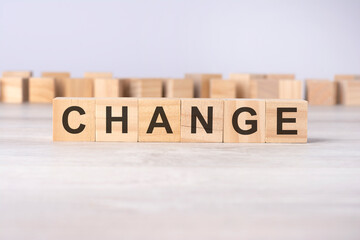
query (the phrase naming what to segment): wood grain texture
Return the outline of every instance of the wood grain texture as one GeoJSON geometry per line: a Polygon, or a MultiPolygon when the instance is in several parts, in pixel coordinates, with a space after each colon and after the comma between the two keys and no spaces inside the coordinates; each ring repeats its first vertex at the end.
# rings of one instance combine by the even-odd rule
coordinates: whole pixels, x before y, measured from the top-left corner
{"type": "Polygon", "coordinates": [[[124,96],[124,92],[123,83],[125,82],[119,79],[107,78],[95,78],[94,81],[94,97],[102,97],[100,98],[107,97],[122,97],[124,96]]]}
{"type": "Polygon", "coordinates": [[[138,106],[139,114],[138,116],[139,120],[138,127],[139,131],[138,136],[139,142],[180,142],[180,99],[153,98],[147,98],[145,99],[138,99],[138,106]],[[170,127],[171,132],[168,132],[165,127],[154,127],[151,132],[147,132],[150,128],[150,123],[154,116],[156,123],[164,123],[166,118],[170,127]],[[160,115],[156,115],[154,114],[157,107],[161,108],[165,114],[164,118],[160,115]]]}
{"type": "Polygon", "coordinates": [[[303,82],[300,80],[279,80],[279,99],[302,99],[303,97],[303,82]]]}
{"type": "Polygon", "coordinates": [[[125,142],[137,142],[138,138],[138,99],[134,98],[96,98],[96,141],[103,141],[108,142],[112,141],[125,142]],[[125,133],[123,130],[124,118],[121,122],[116,121],[112,122],[111,127],[111,132],[107,134],[106,127],[106,108],[111,106],[111,117],[123,117],[123,107],[126,107],[126,117],[127,126],[125,133]]]}
{"type": "Polygon", "coordinates": [[[266,75],[264,74],[253,74],[235,73],[231,73],[229,76],[230,79],[235,81],[236,83],[236,97],[239,98],[249,98],[251,97],[250,92],[251,91],[250,82],[253,79],[266,79],[266,75]]]}
{"type": "Polygon", "coordinates": [[[295,74],[267,74],[266,77],[267,79],[282,80],[295,80],[295,74]]]}
{"type": "Polygon", "coordinates": [[[42,72],[41,76],[44,77],[48,77],[55,78],[55,96],[58,97],[65,97],[66,79],[70,78],[71,76],[70,72],[42,72]]]}
{"type": "Polygon", "coordinates": [[[266,100],[266,143],[307,143],[307,121],[308,105],[307,101],[303,100],[288,100],[286,101],[282,100],[273,99],[269,100],[266,100]],[[281,126],[281,130],[288,131],[296,131],[296,133],[279,133],[279,125],[281,126]],[[289,119],[293,120],[290,122],[285,122],[278,124],[281,118],[289,120],[289,119]],[[287,109],[279,116],[279,110],[282,108],[287,109]],[[288,108],[294,109],[296,112],[289,112],[288,108]]]}
{"type": "Polygon", "coordinates": [[[188,78],[193,80],[194,81],[195,91],[195,97],[198,98],[209,98],[210,94],[210,79],[222,79],[222,74],[199,74],[187,73],[189,74],[185,74],[185,78],[188,78]]]}
{"type": "Polygon", "coordinates": [[[219,99],[181,99],[181,142],[223,142],[223,100],[219,99]],[[191,130],[192,126],[192,110],[193,106],[197,108],[207,124],[210,124],[209,120],[209,116],[213,118],[212,123],[210,126],[212,128],[211,132],[207,132],[204,127],[200,122],[200,120],[196,117],[196,132],[193,134],[191,130]],[[209,111],[212,111],[213,115],[208,115],[209,111]],[[210,107],[213,110],[209,110],[210,107]]]}
{"type": "Polygon", "coordinates": [[[85,141],[90,142],[95,140],[95,100],[94,98],[55,98],[53,101],[53,141],[72,141],[70,142],[85,141]],[[77,133],[71,133],[65,130],[63,122],[63,116],[66,109],[73,106],[83,108],[84,114],[80,113],[77,111],[71,111],[68,116],[68,124],[70,128],[75,129],[79,128],[82,123],[85,127],[81,132],[77,133]]]}
{"type": "Polygon", "coordinates": [[[65,89],[64,93],[65,97],[84,97],[88,98],[94,96],[94,80],[91,78],[68,78],[63,80],[65,84],[65,89]]]}
{"type": "Polygon", "coordinates": [[[163,89],[163,79],[155,78],[143,78],[139,79],[130,79],[129,81],[130,97],[149,97],[158,98],[162,97],[163,89]]]}
{"type": "Polygon", "coordinates": [[[349,106],[360,106],[360,81],[356,80],[346,80],[338,82],[338,84],[340,95],[340,103],[349,106]]]}
{"type": "Polygon", "coordinates": [[[279,80],[275,79],[252,79],[250,82],[250,96],[251,98],[264,99],[275,99],[279,98],[279,80]]]}
{"type": "Polygon", "coordinates": [[[55,80],[54,78],[46,77],[42,77],[40,78],[30,78],[29,81],[29,102],[32,103],[52,103],[53,98],[55,98],[55,80]]]}
{"type": "Polygon", "coordinates": [[[165,94],[164,96],[168,98],[193,98],[194,96],[194,81],[191,79],[166,79],[165,84],[165,94]]]}
{"type": "Polygon", "coordinates": [[[84,74],[84,78],[94,78],[92,79],[99,78],[113,78],[113,74],[110,72],[85,72],[84,74]]]}
{"type": "Polygon", "coordinates": [[[306,94],[309,105],[335,105],[337,101],[337,86],[338,86],[337,82],[324,79],[307,79],[306,82],[306,89],[307,93],[306,94]]]}
{"type": "Polygon", "coordinates": [[[336,81],[351,80],[360,80],[360,75],[343,74],[342,74],[338,74],[334,76],[334,80],[336,81]]]}
{"type": "Polygon", "coordinates": [[[33,76],[32,71],[5,71],[2,73],[2,77],[4,78],[11,77],[26,78],[29,78],[33,76]]]}
{"type": "Polygon", "coordinates": [[[358,239],[360,216],[359,208],[360,192],[359,178],[360,174],[360,123],[360,107],[330,106],[309,106],[309,144],[193,143],[134,143],[52,142],[52,106],[45,104],[0,104],[0,227],[0,239],[49,239],[53,240],[76,239],[96,240],[103,239],[179,239],[213,240],[217,239],[236,240],[242,239],[297,240],[303,239],[330,240],[358,239]],[[333,128],[340,127],[341,132],[333,128]]]}
{"type": "Polygon", "coordinates": [[[16,77],[4,77],[0,79],[0,98],[2,102],[9,103],[22,103],[28,101],[28,91],[29,93],[28,84],[28,78],[16,77]]]}
{"type": "Polygon", "coordinates": [[[224,99],[224,143],[265,143],[265,100],[245,99],[224,99]],[[234,115],[238,109],[243,109],[241,108],[250,108],[254,110],[255,114],[251,113],[248,109],[244,112],[240,113],[235,119],[238,127],[242,130],[247,131],[247,133],[242,134],[237,131],[234,126],[233,121],[234,115]],[[257,129],[255,132],[250,134],[248,131],[255,127],[257,129]]]}
{"type": "Polygon", "coordinates": [[[233,80],[213,79],[211,79],[210,82],[210,98],[236,98],[236,82],[233,80]]]}

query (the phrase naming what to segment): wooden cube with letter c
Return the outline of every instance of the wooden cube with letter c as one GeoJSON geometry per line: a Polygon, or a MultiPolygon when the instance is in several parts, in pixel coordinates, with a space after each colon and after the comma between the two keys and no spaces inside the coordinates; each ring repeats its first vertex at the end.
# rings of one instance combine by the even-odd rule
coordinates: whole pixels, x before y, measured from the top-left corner
{"type": "Polygon", "coordinates": [[[265,143],[265,100],[247,99],[224,99],[224,143],[237,143],[241,142],[250,143],[265,143]]]}
{"type": "Polygon", "coordinates": [[[182,99],[181,106],[181,142],[214,142],[219,143],[223,141],[223,122],[224,118],[223,113],[223,100],[219,99],[182,99]]]}
{"type": "Polygon", "coordinates": [[[53,101],[53,141],[95,141],[95,98],[55,98],[53,101]]]}
{"type": "Polygon", "coordinates": [[[96,141],[108,141],[131,142],[137,142],[138,138],[138,98],[96,98],[96,141]]]}
{"type": "Polygon", "coordinates": [[[139,142],[180,142],[180,99],[158,98],[142,98],[138,100],[138,110],[139,126],[138,124],[139,132],[139,142]]]}
{"type": "Polygon", "coordinates": [[[278,100],[275,99],[271,100],[266,100],[266,143],[307,143],[307,122],[308,102],[304,100],[278,100]]]}

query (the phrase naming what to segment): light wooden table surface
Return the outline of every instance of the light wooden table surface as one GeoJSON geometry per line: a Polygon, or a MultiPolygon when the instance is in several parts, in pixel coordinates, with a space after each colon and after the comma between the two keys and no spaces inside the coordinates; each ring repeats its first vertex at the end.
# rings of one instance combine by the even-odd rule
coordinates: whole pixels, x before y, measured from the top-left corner
{"type": "Polygon", "coordinates": [[[52,143],[52,133],[51,106],[41,105],[0,105],[0,239],[52,239],[95,239],[238,239],[327,239],[360,239],[360,108],[330,107],[311,107],[309,113],[309,144],[201,144],[111,143],[52,143]]]}

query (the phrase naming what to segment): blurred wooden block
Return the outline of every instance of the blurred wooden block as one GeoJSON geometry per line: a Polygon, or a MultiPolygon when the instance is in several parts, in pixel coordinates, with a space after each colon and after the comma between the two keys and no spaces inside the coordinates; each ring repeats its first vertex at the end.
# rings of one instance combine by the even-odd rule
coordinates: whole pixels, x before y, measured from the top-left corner
{"type": "Polygon", "coordinates": [[[303,100],[266,100],[266,143],[307,143],[307,118],[308,106],[307,101],[303,100]]]}
{"type": "Polygon", "coordinates": [[[154,97],[154,98],[158,97],[162,97],[162,93],[163,89],[162,88],[163,84],[163,80],[161,79],[149,79],[143,78],[141,79],[132,79],[128,82],[130,82],[130,96],[133,97],[154,97]]]}
{"type": "Polygon", "coordinates": [[[250,96],[251,98],[272,99],[278,99],[279,97],[279,80],[273,79],[252,79],[250,82],[250,96]]]}
{"type": "Polygon", "coordinates": [[[139,142],[180,142],[180,99],[158,98],[151,98],[149,99],[138,99],[139,122],[138,127],[139,125],[139,142]]]}
{"type": "Polygon", "coordinates": [[[53,141],[95,141],[95,98],[55,98],[53,101],[53,141]]]}
{"type": "Polygon", "coordinates": [[[267,74],[267,78],[266,76],[267,79],[280,80],[295,80],[295,75],[293,74],[267,74]]]}
{"type": "Polygon", "coordinates": [[[264,74],[247,74],[231,73],[229,78],[232,80],[234,80],[236,83],[236,97],[239,98],[250,98],[250,83],[252,79],[266,79],[266,75],[264,74]]]}
{"type": "Polygon", "coordinates": [[[223,142],[223,124],[224,116],[223,105],[224,101],[220,99],[181,99],[181,142],[223,142]]]}
{"type": "Polygon", "coordinates": [[[339,85],[341,96],[340,103],[349,106],[360,106],[360,81],[356,80],[347,80],[343,81],[340,81],[338,87],[339,85]]]}
{"type": "Polygon", "coordinates": [[[339,75],[335,75],[334,80],[336,81],[351,80],[360,80],[360,75],[353,75],[347,74],[349,75],[341,74],[337,74],[339,75]]]}
{"type": "Polygon", "coordinates": [[[5,78],[11,77],[24,78],[28,78],[32,77],[32,71],[6,71],[2,73],[2,77],[5,78]]]}
{"type": "Polygon", "coordinates": [[[65,79],[70,78],[70,73],[68,72],[42,72],[42,77],[50,77],[55,79],[55,96],[58,97],[64,97],[65,95],[66,82],[65,79]]]}
{"type": "Polygon", "coordinates": [[[84,78],[94,78],[92,79],[99,78],[113,78],[113,74],[110,72],[85,72],[84,74],[84,78]]]}
{"type": "Polygon", "coordinates": [[[193,98],[194,96],[194,81],[191,79],[167,79],[165,82],[165,97],[170,98],[193,98]]]}
{"type": "Polygon", "coordinates": [[[55,98],[55,79],[53,78],[47,78],[43,77],[41,78],[30,78],[29,81],[29,102],[34,103],[52,103],[53,98],[55,98]]]}
{"type": "Polygon", "coordinates": [[[215,79],[211,79],[210,82],[210,98],[236,98],[236,82],[232,80],[215,79]]]}
{"type": "Polygon", "coordinates": [[[282,99],[302,99],[303,88],[302,81],[298,80],[279,80],[279,98],[282,99]]]}
{"type": "Polygon", "coordinates": [[[306,80],[306,92],[307,98],[309,105],[334,105],[336,104],[337,94],[337,83],[333,81],[327,80],[321,80],[310,79],[306,80]]]}
{"type": "Polygon", "coordinates": [[[108,141],[131,142],[137,142],[138,138],[138,99],[134,98],[96,98],[96,141],[108,141]]]}
{"type": "Polygon", "coordinates": [[[67,97],[93,97],[94,95],[94,80],[90,78],[68,78],[63,80],[65,84],[65,88],[64,95],[67,97]]]}
{"type": "Polygon", "coordinates": [[[265,100],[241,99],[224,99],[224,143],[265,143],[265,100]]]}
{"type": "Polygon", "coordinates": [[[124,82],[119,79],[107,78],[95,78],[94,81],[94,97],[123,97],[123,83],[124,82]]]}
{"type": "Polygon", "coordinates": [[[209,98],[210,94],[210,79],[222,79],[222,74],[185,74],[185,78],[191,79],[194,81],[195,95],[196,98],[209,98]]]}
{"type": "Polygon", "coordinates": [[[1,92],[0,97],[2,102],[9,103],[22,103],[28,101],[28,78],[16,77],[3,77],[0,81],[0,90],[1,92]]]}

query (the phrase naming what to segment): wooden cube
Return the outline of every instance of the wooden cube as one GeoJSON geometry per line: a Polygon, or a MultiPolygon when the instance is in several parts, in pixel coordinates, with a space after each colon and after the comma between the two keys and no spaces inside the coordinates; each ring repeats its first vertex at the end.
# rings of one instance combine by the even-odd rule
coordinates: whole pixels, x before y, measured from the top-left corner
{"type": "Polygon", "coordinates": [[[265,143],[265,100],[243,99],[224,99],[224,143],[265,143]]]}
{"type": "Polygon", "coordinates": [[[123,83],[124,82],[119,79],[107,78],[95,78],[94,81],[94,97],[123,97],[123,83]]]}
{"type": "Polygon", "coordinates": [[[158,97],[162,97],[163,87],[162,89],[163,83],[163,79],[149,79],[144,78],[140,79],[131,79],[130,82],[130,96],[133,97],[152,97],[156,98],[158,97]]]}
{"type": "Polygon", "coordinates": [[[0,97],[2,102],[9,103],[22,103],[28,101],[28,78],[16,77],[3,77],[0,81],[0,90],[1,92],[0,97]]]}
{"type": "Polygon", "coordinates": [[[224,116],[223,105],[224,101],[220,99],[181,99],[181,142],[223,142],[223,124],[224,116]]]}
{"type": "Polygon", "coordinates": [[[170,98],[193,98],[194,96],[194,81],[191,79],[167,79],[165,82],[165,97],[170,98]]]}
{"type": "Polygon", "coordinates": [[[149,98],[147,99],[138,99],[139,125],[139,142],[180,142],[180,99],[158,98],[149,98]]]}
{"type": "Polygon", "coordinates": [[[134,98],[96,98],[96,141],[109,141],[132,142],[137,142],[138,138],[138,99],[134,98]]]}
{"type": "Polygon", "coordinates": [[[211,79],[210,82],[210,98],[236,98],[236,82],[232,80],[215,79],[211,79]]]}
{"type": "Polygon", "coordinates": [[[65,97],[66,82],[65,78],[66,79],[70,78],[70,73],[68,72],[42,72],[42,77],[50,77],[55,79],[55,96],[58,97],[65,97]]]}
{"type": "Polygon", "coordinates": [[[336,104],[337,96],[337,83],[333,81],[328,80],[324,80],[318,79],[319,80],[311,79],[307,79],[306,82],[307,98],[309,105],[334,105],[336,104]]]}
{"type": "Polygon", "coordinates": [[[307,101],[303,100],[280,100],[277,99],[273,100],[266,100],[266,143],[307,143],[307,118],[308,106],[307,101]]]}
{"type": "Polygon", "coordinates": [[[34,103],[52,103],[53,98],[55,98],[55,79],[53,78],[47,78],[43,77],[41,78],[30,78],[29,81],[29,102],[34,103]]]}
{"type": "Polygon", "coordinates": [[[53,101],[53,141],[95,141],[95,98],[55,98],[53,101]]]}
{"type": "Polygon", "coordinates": [[[298,80],[279,80],[279,99],[302,99],[303,97],[303,88],[302,81],[298,80]]]}
{"type": "Polygon", "coordinates": [[[347,80],[339,82],[340,93],[341,97],[340,102],[345,105],[350,106],[360,106],[360,81],[356,80],[347,80]]]}
{"type": "Polygon", "coordinates": [[[267,74],[266,78],[268,79],[281,80],[293,80],[295,79],[295,75],[293,74],[267,74]]]}
{"type": "Polygon", "coordinates": [[[351,80],[360,80],[360,75],[356,75],[344,74],[337,74],[339,75],[335,75],[334,80],[336,81],[351,80]]]}
{"type": "Polygon", "coordinates": [[[236,83],[236,97],[239,98],[250,98],[250,83],[252,79],[266,79],[266,75],[264,74],[246,74],[232,73],[229,78],[232,80],[234,80],[236,83]]]}
{"type": "Polygon", "coordinates": [[[32,77],[32,71],[6,71],[2,73],[2,77],[5,78],[11,77],[24,78],[28,78],[32,77]]]}
{"type": "Polygon", "coordinates": [[[68,79],[64,79],[65,84],[65,88],[64,95],[67,97],[93,97],[94,95],[93,87],[94,83],[94,80],[90,78],[66,78],[68,79]]]}
{"type": "Polygon", "coordinates": [[[270,99],[275,99],[279,98],[279,80],[275,79],[252,79],[250,82],[250,96],[251,98],[270,99]]]}
{"type": "Polygon", "coordinates": [[[113,74],[110,72],[85,72],[84,74],[84,78],[94,78],[92,79],[99,78],[113,78],[113,74]]]}
{"type": "Polygon", "coordinates": [[[195,97],[198,98],[209,98],[210,96],[210,79],[222,79],[222,74],[185,74],[185,78],[188,78],[193,80],[194,81],[195,93],[195,97]]]}

